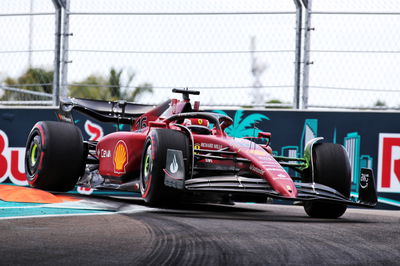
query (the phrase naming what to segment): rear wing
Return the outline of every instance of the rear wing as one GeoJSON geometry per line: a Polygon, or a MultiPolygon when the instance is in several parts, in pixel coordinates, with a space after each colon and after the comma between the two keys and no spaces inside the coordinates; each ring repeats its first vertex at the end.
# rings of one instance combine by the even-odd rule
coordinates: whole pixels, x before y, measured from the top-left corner
{"type": "Polygon", "coordinates": [[[102,122],[112,122],[122,124],[128,124],[132,125],[136,118],[155,107],[151,105],[138,104],[120,100],[121,101],[107,101],[86,99],[74,98],[63,98],[60,102],[60,108],[56,112],[58,119],[65,122],[73,123],[72,110],[76,110],[96,119],[102,122]]]}

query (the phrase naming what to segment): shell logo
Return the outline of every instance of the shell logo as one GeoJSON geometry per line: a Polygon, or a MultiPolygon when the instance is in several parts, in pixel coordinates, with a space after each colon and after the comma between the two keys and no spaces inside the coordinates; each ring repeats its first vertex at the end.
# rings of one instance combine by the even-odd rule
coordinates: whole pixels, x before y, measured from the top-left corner
{"type": "Polygon", "coordinates": [[[122,174],[126,173],[126,168],[125,170],[128,160],[128,151],[126,143],[122,140],[120,140],[115,147],[114,154],[113,153],[114,172],[118,174],[122,174]]]}

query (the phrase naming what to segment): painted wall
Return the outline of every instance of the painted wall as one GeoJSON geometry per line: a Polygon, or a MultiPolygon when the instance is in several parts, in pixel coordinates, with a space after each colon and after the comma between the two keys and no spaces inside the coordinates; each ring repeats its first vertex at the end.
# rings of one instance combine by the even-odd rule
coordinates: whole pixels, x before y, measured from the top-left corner
{"type": "MultiPolygon", "coordinates": [[[[299,111],[274,111],[212,110],[216,112],[226,114],[234,119],[234,125],[227,129],[227,133],[235,137],[255,136],[261,131],[272,132],[272,138],[271,145],[275,154],[287,156],[302,156],[305,143],[313,137],[324,137],[325,141],[342,144],[348,152],[353,174],[352,183],[352,190],[356,195],[361,167],[368,167],[373,169],[376,176],[380,202],[393,206],[400,207],[400,113],[374,112],[321,112],[299,111]]],[[[25,185],[24,168],[24,155],[26,138],[33,125],[39,120],[57,120],[53,109],[0,109],[0,182],[10,182],[20,185],[25,185]]],[[[81,129],[85,139],[98,139],[108,133],[116,130],[116,125],[101,123],[76,112],[74,118],[76,123],[81,129]]],[[[81,193],[92,193],[81,189],[81,193]]],[[[125,125],[121,130],[129,130],[125,125]]]]}

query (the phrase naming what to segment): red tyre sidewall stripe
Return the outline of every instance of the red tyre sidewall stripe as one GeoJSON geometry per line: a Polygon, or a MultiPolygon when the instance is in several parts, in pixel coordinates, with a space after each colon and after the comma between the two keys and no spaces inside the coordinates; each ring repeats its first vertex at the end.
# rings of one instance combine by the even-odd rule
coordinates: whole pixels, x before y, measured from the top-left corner
{"type": "Polygon", "coordinates": [[[41,136],[41,139],[42,145],[45,145],[45,137],[43,128],[40,122],[38,123],[34,126],[34,128],[38,128],[40,132],[41,136]]]}
{"type": "Polygon", "coordinates": [[[152,154],[151,154],[153,162],[154,162],[155,158],[156,146],[155,148],[154,142],[155,144],[155,139],[154,135],[155,134],[151,135],[151,140],[152,150],[152,154]]]}
{"type": "Polygon", "coordinates": [[[151,183],[152,179],[152,175],[150,175],[149,180],[146,185],[146,190],[144,194],[143,193],[142,198],[146,198],[150,190],[151,183]]]}
{"type": "MultiPolygon", "coordinates": [[[[39,130],[41,139],[41,145],[43,146],[45,143],[45,137],[43,128],[40,122],[35,124],[34,129],[38,128],[37,129],[39,130]]],[[[42,165],[43,161],[44,153],[45,152],[41,151],[39,163],[38,168],[38,172],[42,169],[42,165]]],[[[37,179],[39,175],[39,173],[35,173],[37,174],[30,180],[28,180],[30,184],[34,184],[37,179]]]]}

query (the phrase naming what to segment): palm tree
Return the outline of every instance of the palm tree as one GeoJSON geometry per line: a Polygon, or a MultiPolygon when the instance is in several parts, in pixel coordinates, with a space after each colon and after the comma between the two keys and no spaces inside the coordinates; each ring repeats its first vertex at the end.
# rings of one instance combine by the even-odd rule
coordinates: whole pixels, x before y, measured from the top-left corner
{"type": "Polygon", "coordinates": [[[73,83],[76,85],[70,86],[70,91],[69,95],[72,97],[93,99],[106,100],[115,100],[124,99],[128,101],[136,101],[138,96],[146,92],[153,92],[152,85],[149,83],[144,83],[139,85],[135,87],[133,91],[129,88],[135,76],[134,72],[128,74],[127,80],[125,84],[122,84],[122,79],[123,69],[115,69],[113,66],[110,71],[107,79],[97,75],[92,75],[88,77],[82,81],[73,83]]]}
{"type": "Polygon", "coordinates": [[[137,98],[138,96],[143,94],[147,92],[152,94],[153,90],[152,84],[148,83],[143,83],[136,87],[135,88],[131,95],[127,97],[127,100],[133,102],[138,99],[137,98]]]}
{"type": "Polygon", "coordinates": [[[111,87],[110,86],[111,97],[114,98],[118,99],[121,98],[121,76],[123,71],[122,69],[118,71],[112,67],[110,70],[110,72],[108,82],[111,87]]]}
{"type": "Polygon", "coordinates": [[[130,84],[131,84],[135,76],[134,72],[129,73],[126,83],[122,84],[121,77],[124,69],[117,70],[112,67],[109,75],[108,84],[111,89],[111,94],[112,100],[123,99],[134,102],[133,101],[137,100],[137,97],[142,94],[148,92],[153,93],[153,88],[151,83],[146,83],[140,84],[131,92],[130,88],[130,84]]]}

